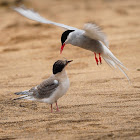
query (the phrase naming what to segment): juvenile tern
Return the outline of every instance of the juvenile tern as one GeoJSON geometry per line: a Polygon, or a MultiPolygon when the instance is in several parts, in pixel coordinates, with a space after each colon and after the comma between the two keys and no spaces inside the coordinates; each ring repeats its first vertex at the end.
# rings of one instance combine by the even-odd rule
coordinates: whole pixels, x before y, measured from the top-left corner
{"type": "Polygon", "coordinates": [[[65,60],[59,60],[55,62],[53,66],[53,75],[51,76],[40,84],[34,87],[29,90],[27,90],[20,92],[14,93],[17,95],[24,95],[19,97],[14,99],[14,100],[23,99],[32,100],[36,101],[43,102],[51,104],[51,112],[53,111],[52,106],[53,103],[56,103],[57,111],[59,111],[58,105],[57,104],[57,100],[65,94],[67,94],[66,93],[68,89],[70,84],[69,83],[69,79],[65,70],[65,68],[72,60],[69,61],[65,60]]]}

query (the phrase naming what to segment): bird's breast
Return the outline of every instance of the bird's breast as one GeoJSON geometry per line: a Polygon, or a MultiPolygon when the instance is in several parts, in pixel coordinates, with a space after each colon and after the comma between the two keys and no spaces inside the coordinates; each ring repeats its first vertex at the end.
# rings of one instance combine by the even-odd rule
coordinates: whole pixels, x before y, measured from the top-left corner
{"type": "Polygon", "coordinates": [[[59,85],[52,95],[48,98],[44,100],[43,101],[51,104],[55,102],[65,94],[66,94],[67,91],[69,87],[69,80],[67,77],[65,80],[61,81],[59,81],[59,85]]]}
{"type": "Polygon", "coordinates": [[[61,93],[59,94],[64,95],[66,93],[69,87],[70,83],[69,82],[69,78],[66,78],[65,80],[61,82],[60,86],[61,90],[61,93]]]}

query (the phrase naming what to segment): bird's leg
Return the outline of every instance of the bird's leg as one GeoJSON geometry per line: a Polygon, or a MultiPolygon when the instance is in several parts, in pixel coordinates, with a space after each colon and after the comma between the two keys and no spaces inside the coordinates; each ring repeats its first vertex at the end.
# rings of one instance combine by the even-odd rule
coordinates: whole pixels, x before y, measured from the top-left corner
{"type": "Polygon", "coordinates": [[[51,114],[53,112],[52,103],[51,105],[51,114]]]}
{"type": "Polygon", "coordinates": [[[96,53],[94,51],[95,59],[98,66],[98,60],[96,56],[96,53]]]}
{"type": "Polygon", "coordinates": [[[57,103],[57,100],[56,102],[56,107],[57,107],[56,111],[60,111],[59,110],[57,103]]]}
{"type": "Polygon", "coordinates": [[[99,52],[99,59],[101,65],[102,63],[101,57],[99,52]]]}

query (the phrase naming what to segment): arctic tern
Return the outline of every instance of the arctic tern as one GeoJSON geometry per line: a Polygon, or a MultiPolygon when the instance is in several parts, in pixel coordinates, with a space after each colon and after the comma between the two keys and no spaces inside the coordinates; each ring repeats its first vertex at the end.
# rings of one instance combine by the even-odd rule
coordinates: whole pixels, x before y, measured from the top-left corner
{"type": "Polygon", "coordinates": [[[109,49],[109,43],[105,34],[101,31],[100,27],[93,23],[86,23],[83,29],[84,30],[73,27],[59,23],[58,23],[48,20],[41,16],[36,12],[32,10],[28,9],[27,9],[24,7],[15,7],[14,10],[27,18],[42,23],[46,24],[50,24],[61,27],[62,28],[65,30],[62,34],[61,39],[62,46],[61,47],[60,53],[62,53],[63,50],[65,45],[67,44],[71,44],[82,48],[94,52],[97,65],[102,63],[101,57],[103,57],[103,58],[108,65],[113,68],[118,68],[126,77],[130,82],[129,78],[125,72],[122,68],[125,68],[127,71],[127,69],[113,54],[109,49]],[[99,60],[96,55],[96,54],[99,54],[99,60]]]}
{"type": "Polygon", "coordinates": [[[14,93],[17,95],[24,95],[14,99],[15,100],[24,99],[36,101],[43,102],[51,104],[51,112],[53,111],[52,109],[52,105],[55,101],[57,109],[55,110],[59,111],[58,105],[57,104],[57,100],[61,97],[66,93],[68,89],[70,84],[69,83],[69,79],[65,70],[65,68],[69,63],[73,61],[73,60],[68,61],[66,60],[59,60],[55,62],[53,66],[53,75],[51,76],[47,79],[41,83],[41,84],[34,87],[29,90],[27,90],[20,92],[14,93]]]}

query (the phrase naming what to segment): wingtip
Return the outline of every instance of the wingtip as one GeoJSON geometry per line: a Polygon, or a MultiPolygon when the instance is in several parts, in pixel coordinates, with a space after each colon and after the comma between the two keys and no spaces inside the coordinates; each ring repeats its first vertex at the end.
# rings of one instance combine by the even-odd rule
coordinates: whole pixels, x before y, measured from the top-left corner
{"type": "Polygon", "coordinates": [[[21,95],[22,92],[16,92],[13,94],[20,95],[21,95]]]}
{"type": "Polygon", "coordinates": [[[19,99],[15,98],[11,100],[13,100],[14,101],[19,99]]]}
{"type": "Polygon", "coordinates": [[[19,92],[17,92],[13,94],[18,95],[19,95],[19,92]]]}

